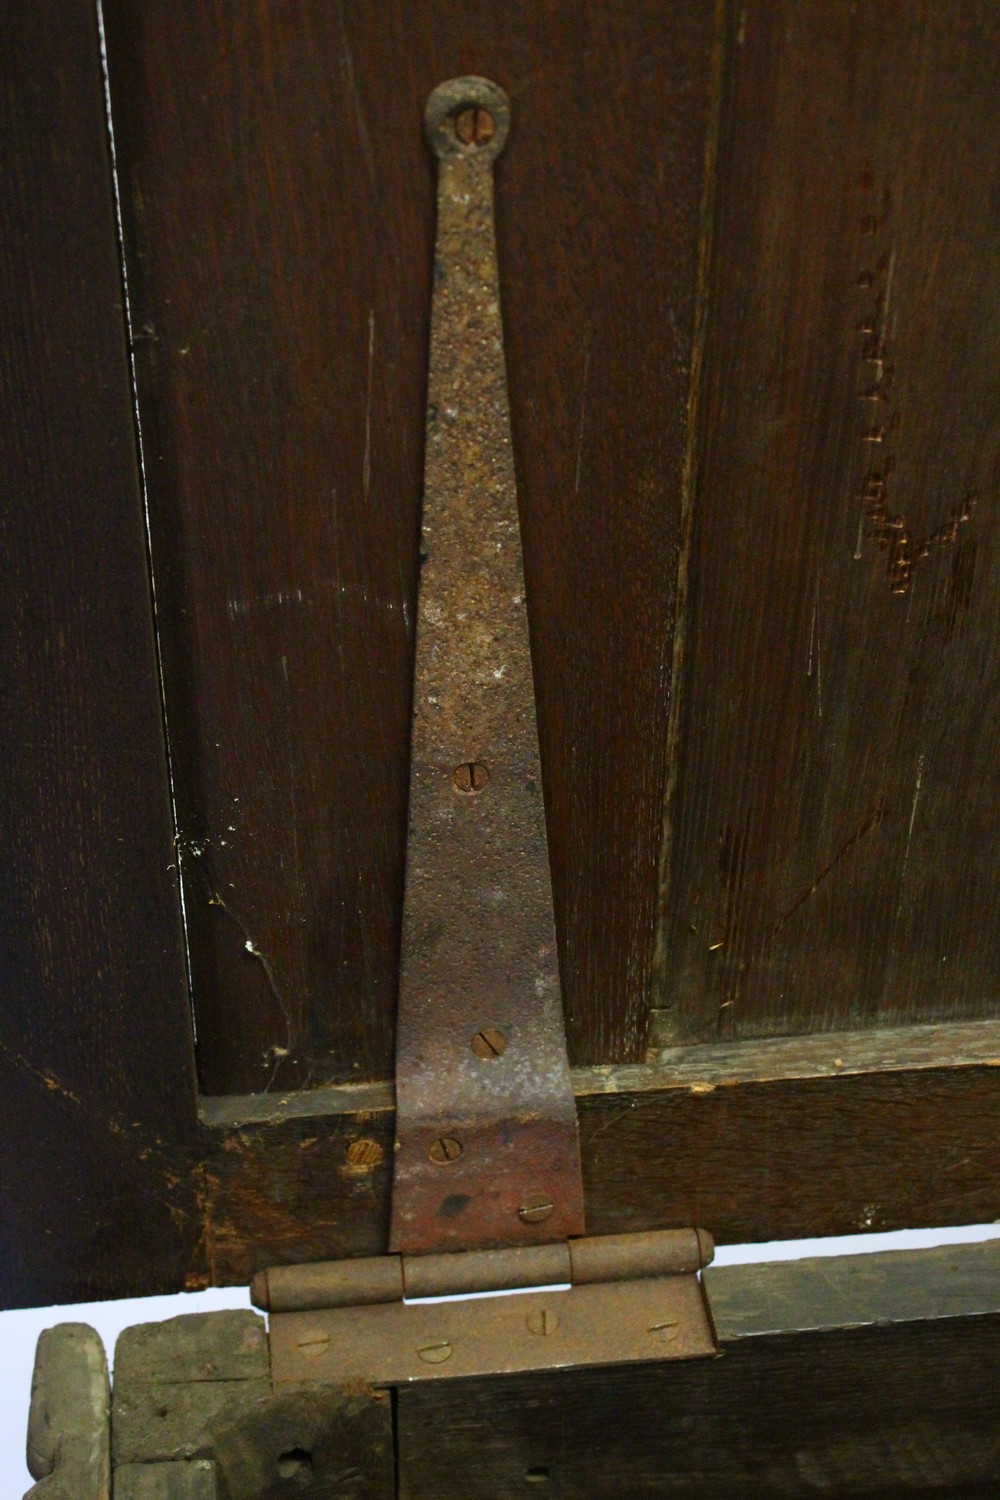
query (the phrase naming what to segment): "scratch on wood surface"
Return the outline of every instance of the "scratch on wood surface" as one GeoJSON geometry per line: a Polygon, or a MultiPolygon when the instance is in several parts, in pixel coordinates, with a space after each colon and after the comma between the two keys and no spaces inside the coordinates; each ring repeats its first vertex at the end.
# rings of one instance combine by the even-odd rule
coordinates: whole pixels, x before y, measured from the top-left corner
{"type": "Polygon", "coordinates": [[[903,900],[903,894],[902,889],[907,867],[913,831],[921,792],[925,760],[924,754],[919,754],[917,764],[916,777],[906,840],[900,874],[900,898],[896,914],[898,920],[903,900]]]}
{"type": "MultiPolygon", "coordinates": [[[[126,1147],[139,1163],[153,1161],[159,1166],[165,1186],[179,1187],[181,1180],[177,1173],[177,1154],[163,1138],[151,1132],[139,1121],[128,1121],[107,1111],[101,1102],[84,1097],[70,1086],[51,1069],[37,1065],[16,1047],[0,1038],[0,1052],[22,1073],[31,1078],[48,1092],[65,1101],[126,1147]]],[[[188,1211],[179,1206],[176,1211],[187,1217],[188,1211]]]]}
{"type": "Polygon", "coordinates": [[[768,935],[768,941],[772,940],[784,926],[812,896],[838,867],[844,859],[862,839],[882,822],[886,814],[887,806],[885,795],[881,794],[876,803],[858,829],[851,835],[825,867],[819,873],[807,889],[803,891],[781,918],[776,923],[768,935]]]}
{"type": "Polygon", "coordinates": [[[574,484],[574,494],[579,495],[587,404],[592,341],[592,328],[587,333],[583,366],[577,445],[574,484]]]}
{"type": "Polygon", "coordinates": [[[768,931],[764,938],[740,964],[734,987],[718,1007],[718,1017],[721,1025],[723,1012],[739,1000],[744,978],[751,965],[761,958],[784,927],[799,911],[839,867],[852,850],[871,832],[881,824],[887,813],[887,800],[883,792],[861,824],[841,846],[833,857],[819,872],[815,878],[768,931]]]}
{"type": "Polygon", "coordinates": [[[819,583],[817,579],[816,594],[811,622],[807,666],[807,677],[812,679],[815,661],[817,716],[823,718],[821,655],[819,623],[819,583]]]}
{"type": "Polygon", "coordinates": [[[231,621],[244,616],[259,608],[281,607],[288,604],[312,604],[312,600],[306,597],[301,587],[292,589],[275,591],[244,600],[232,598],[227,599],[227,615],[231,621]]]}
{"type": "Polygon", "coordinates": [[[272,1086],[283,1059],[289,1055],[293,1040],[290,1014],[276,983],[270,964],[251,936],[247,927],[217,891],[209,897],[208,904],[221,910],[237,925],[243,937],[244,951],[259,962],[263,969],[273,998],[281,1012],[285,1026],[285,1046],[273,1045],[269,1050],[269,1055],[273,1061],[272,1073],[263,1091],[267,1092],[272,1086]]]}
{"type": "Polygon", "coordinates": [[[368,501],[370,490],[371,468],[371,421],[373,376],[375,337],[375,309],[370,306],[368,317],[368,349],[364,453],[362,478],[364,498],[368,501]]]}
{"type": "Polygon", "coordinates": [[[374,189],[375,183],[375,164],[370,134],[365,118],[357,85],[352,52],[350,47],[342,12],[340,22],[341,41],[340,62],[341,78],[351,105],[370,183],[374,189]]]}
{"type": "Polygon", "coordinates": [[[5,1041],[0,1040],[0,1052],[10,1059],[19,1070],[29,1075],[49,1091],[80,1107],[84,1107],[83,1101],[78,1094],[60,1079],[51,1069],[43,1068],[31,1062],[25,1055],[5,1041]]]}
{"type": "Polygon", "coordinates": [[[665,751],[665,774],[658,875],[658,895],[649,988],[650,1010],[666,995],[671,889],[673,881],[674,830],[680,783],[681,742],[691,574],[694,539],[695,494],[698,477],[699,422],[710,299],[718,153],[722,115],[728,14],[726,0],[716,0],[711,65],[711,98],[704,150],[692,346],[678,528],[678,557],[674,588],[674,603],[669,685],[670,700],[665,751]]]}
{"type": "Polygon", "coordinates": [[[207,1268],[207,1284],[213,1285],[217,1283],[217,1263],[214,1226],[215,1199],[218,1186],[218,1178],[211,1178],[206,1165],[202,1162],[198,1168],[196,1179],[196,1204],[202,1230],[199,1248],[203,1253],[207,1268]]]}
{"type": "Polygon", "coordinates": [[[623,1109],[616,1112],[603,1122],[590,1136],[586,1143],[587,1152],[592,1151],[595,1141],[602,1135],[628,1117],[636,1106],[638,1101],[633,1100],[623,1109]]]}

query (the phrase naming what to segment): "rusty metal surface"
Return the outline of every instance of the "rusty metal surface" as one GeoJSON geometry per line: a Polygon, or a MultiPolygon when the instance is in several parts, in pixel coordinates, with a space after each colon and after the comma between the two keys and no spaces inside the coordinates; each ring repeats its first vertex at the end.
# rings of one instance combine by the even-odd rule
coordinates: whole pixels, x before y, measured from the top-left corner
{"type": "Polygon", "coordinates": [[[438,160],[438,215],[429,375],[422,546],[397,1055],[397,1130],[391,1248],[420,1253],[565,1239],[583,1230],[583,1201],[575,1107],[566,1058],[503,349],[493,217],[493,162],[506,140],[509,112],[506,95],[483,79],[459,79],[435,89],[427,105],[427,132],[438,160]]]}
{"type": "Polygon", "coordinates": [[[696,1274],[574,1287],[564,1291],[530,1293],[438,1303],[397,1303],[284,1314],[273,1318],[270,1329],[272,1379],[275,1386],[302,1381],[363,1381],[369,1385],[396,1385],[434,1379],[712,1356],[717,1352],[704,1295],[696,1274]]]}
{"type": "Polygon", "coordinates": [[[712,1237],[702,1230],[686,1229],[579,1238],[568,1242],[518,1246],[494,1250],[379,1257],[272,1268],[255,1275],[250,1292],[255,1305],[275,1313],[386,1302],[425,1297],[530,1288],[570,1283],[576,1285],[693,1273],[710,1264],[714,1251],[712,1237]]]}

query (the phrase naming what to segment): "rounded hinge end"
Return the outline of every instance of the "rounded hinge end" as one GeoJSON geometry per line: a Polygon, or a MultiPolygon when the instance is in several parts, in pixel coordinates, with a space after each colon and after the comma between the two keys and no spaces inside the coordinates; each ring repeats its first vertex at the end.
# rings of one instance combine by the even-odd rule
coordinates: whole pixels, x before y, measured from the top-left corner
{"type": "Polygon", "coordinates": [[[509,129],[510,109],[508,96],[498,85],[484,78],[469,76],[449,80],[437,86],[429,96],[425,111],[425,125],[430,145],[439,159],[478,157],[490,161],[495,160],[504,147],[509,129]]]}

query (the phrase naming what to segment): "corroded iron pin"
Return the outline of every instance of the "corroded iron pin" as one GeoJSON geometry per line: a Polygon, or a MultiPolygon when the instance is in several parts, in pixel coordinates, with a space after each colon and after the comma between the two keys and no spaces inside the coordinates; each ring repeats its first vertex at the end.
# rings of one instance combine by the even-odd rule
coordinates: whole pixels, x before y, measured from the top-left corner
{"type": "Polygon", "coordinates": [[[585,1229],[576,1117],[563,1024],[503,345],[493,210],[493,164],[507,140],[510,107],[504,91],[485,79],[463,77],[435,88],[426,106],[426,131],[438,161],[438,209],[430,357],[407,857],[397,1049],[397,1127],[391,1243],[394,1250],[416,1253],[563,1240],[585,1229]]]}

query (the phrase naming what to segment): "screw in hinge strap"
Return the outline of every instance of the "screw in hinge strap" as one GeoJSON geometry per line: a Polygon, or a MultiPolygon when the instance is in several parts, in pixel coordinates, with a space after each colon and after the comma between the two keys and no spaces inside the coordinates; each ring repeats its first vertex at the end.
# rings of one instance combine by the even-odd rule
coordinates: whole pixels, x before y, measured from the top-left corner
{"type": "Polygon", "coordinates": [[[554,1334],[557,1330],[559,1325],[557,1316],[551,1309],[543,1307],[534,1309],[527,1315],[526,1324],[528,1331],[540,1336],[548,1336],[554,1334]]]}
{"type": "Polygon", "coordinates": [[[482,106],[471,106],[461,110],[452,117],[455,134],[463,145],[484,145],[492,139],[496,129],[496,122],[494,116],[482,106]]]}
{"type": "Polygon", "coordinates": [[[476,1056],[484,1060],[496,1060],[506,1051],[507,1043],[506,1038],[503,1033],[494,1027],[484,1027],[472,1038],[471,1049],[476,1056]]]}
{"type": "Polygon", "coordinates": [[[331,1339],[329,1335],[317,1330],[310,1330],[301,1336],[298,1342],[299,1349],[308,1357],[317,1358],[324,1354],[330,1347],[331,1339]]]}
{"type": "Polygon", "coordinates": [[[469,762],[459,765],[453,772],[452,779],[455,790],[465,795],[476,795],[485,789],[490,779],[490,773],[486,766],[478,762],[469,762]]]}
{"type": "Polygon", "coordinates": [[[463,1148],[460,1141],[453,1137],[441,1137],[433,1142],[429,1149],[429,1156],[432,1161],[439,1164],[446,1164],[456,1160],[462,1154],[463,1148]]]}
{"type": "Polygon", "coordinates": [[[422,1346],[417,1349],[418,1356],[424,1363],[435,1364],[443,1363],[448,1360],[453,1352],[451,1344],[445,1340],[440,1342],[422,1346]]]}
{"type": "Polygon", "coordinates": [[[551,1215],[555,1206],[550,1195],[542,1193],[534,1193],[526,1196],[518,1209],[518,1216],[521,1221],[527,1224],[535,1224],[545,1222],[551,1215]]]}
{"type": "Polygon", "coordinates": [[[436,155],[443,160],[454,157],[495,159],[504,148],[509,126],[509,100],[498,86],[485,79],[469,77],[455,79],[438,86],[430,96],[425,117],[429,138],[436,155]]]}

